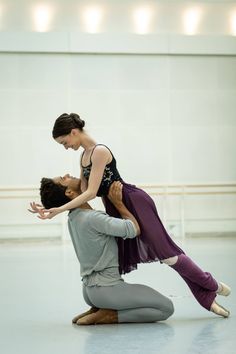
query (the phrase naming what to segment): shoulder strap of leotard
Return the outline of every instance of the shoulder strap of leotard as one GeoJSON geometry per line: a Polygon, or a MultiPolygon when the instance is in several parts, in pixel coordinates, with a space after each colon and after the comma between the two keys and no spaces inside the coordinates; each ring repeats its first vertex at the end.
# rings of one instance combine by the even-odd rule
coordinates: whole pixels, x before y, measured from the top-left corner
{"type": "Polygon", "coordinates": [[[90,158],[90,164],[93,162],[91,161],[92,155],[94,151],[97,146],[103,146],[107,148],[111,154],[113,159],[114,157],[111,151],[106,145],[102,144],[96,144],[91,153],[90,158]]]}

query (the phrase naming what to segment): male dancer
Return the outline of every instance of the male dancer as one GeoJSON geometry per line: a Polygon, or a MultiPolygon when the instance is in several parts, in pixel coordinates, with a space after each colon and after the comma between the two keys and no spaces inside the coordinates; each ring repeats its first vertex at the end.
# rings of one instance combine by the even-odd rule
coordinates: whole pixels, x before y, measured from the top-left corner
{"type": "MultiPolygon", "coordinates": [[[[173,314],[174,310],[171,300],[150,287],[137,284],[129,284],[124,282],[119,273],[118,262],[118,249],[115,237],[130,238],[138,237],[140,232],[138,223],[122,202],[122,184],[119,182],[114,182],[110,189],[109,198],[115,206],[123,219],[114,218],[109,216],[103,212],[93,210],[87,202],[78,208],[71,211],[68,216],[68,224],[71,237],[81,268],[81,273],[83,284],[83,294],[85,302],[92,307],[90,310],[82,314],[75,317],[71,322],[81,325],[102,324],[132,322],[153,322],[165,320],[173,314]]],[[[80,186],[81,180],[67,175],[63,177],[58,177],[51,179],[47,178],[43,178],[41,182],[40,194],[42,203],[45,208],[57,207],[75,198],[81,194],[80,186]]],[[[39,209],[34,202],[30,205],[34,211],[38,213],[39,209]]]]}

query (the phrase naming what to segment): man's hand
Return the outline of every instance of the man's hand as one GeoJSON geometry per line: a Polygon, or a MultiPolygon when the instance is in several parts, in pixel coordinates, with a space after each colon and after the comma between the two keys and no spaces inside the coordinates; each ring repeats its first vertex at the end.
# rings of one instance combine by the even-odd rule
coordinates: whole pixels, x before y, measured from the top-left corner
{"type": "Polygon", "coordinates": [[[114,204],[112,205],[121,205],[123,204],[122,199],[122,192],[123,186],[121,182],[117,181],[114,181],[110,187],[108,195],[109,200],[114,204]]]}
{"type": "Polygon", "coordinates": [[[109,199],[115,207],[123,219],[128,219],[132,221],[135,227],[136,231],[136,236],[140,235],[140,228],[138,223],[136,219],[133,214],[129,211],[125,205],[122,200],[122,190],[123,186],[121,182],[117,181],[112,183],[109,190],[108,197],[109,199]]]}

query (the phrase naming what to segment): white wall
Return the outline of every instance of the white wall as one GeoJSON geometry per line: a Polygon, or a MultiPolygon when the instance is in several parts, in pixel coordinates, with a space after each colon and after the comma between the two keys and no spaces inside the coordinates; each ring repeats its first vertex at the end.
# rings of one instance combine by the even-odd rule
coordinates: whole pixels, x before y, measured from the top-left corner
{"type": "Polygon", "coordinates": [[[0,127],[1,131],[0,154],[2,165],[0,184],[37,184],[41,176],[69,172],[79,175],[79,152],[66,152],[51,139],[51,131],[55,117],[64,112],[78,112],[87,123],[87,129],[98,141],[107,143],[112,149],[117,157],[120,170],[126,180],[138,183],[231,182],[236,180],[235,156],[236,152],[235,138],[236,134],[236,57],[200,56],[132,55],[105,55],[2,53],[0,57],[0,127]]]}
{"type": "MultiPolygon", "coordinates": [[[[126,21],[126,27],[119,27],[119,22],[108,21],[102,34],[87,34],[71,20],[71,26],[65,25],[65,19],[71,18],[69,12],[63,17],[57,16],[57,32],[40,33],[24,32],[27,21],[17,21],[17,5],[22,4],[20,17],[29,15],[29,2],[11,2],[11,16],[1,21],[4,31],[0,35],[0,157],[1,163],[0,186],[19,185],[38,185],[42,176],[54,176],[68,172],[79,176],[79,152],[64,151],[51,137],[51,131],[55,118],[63,112],[78,112],[86,122],[87,131],[99,141],[109,145],[117,158],[119,170],[127,182],[147,184],[170,183],[223,183],[236,181],[236,113],[236,46],[235,37],[231,37],[225,20],[234,6],[233,2],[204,2],[212,15],[199,32],[199,36],[185,36],[180,25],[181,12],[186,3],[167,3],[177,18],[174,27],[153,29],[153,33],[142,36],[131,34],[130,23],[126,21]],[[213,18],[220,24],[217,33],[213,18]]],[[[18,203],[1,201],[1,224],[28,223],[31,217],[24,214],[26,200],[20,207],[21,212],[14,219],[13,208],[19,208],[18,203]]],[[[236,213],[235,201],[230,201],[228,208],[236,213]]],[[[10,2],[3,3],[1,19],[10,2]]],[[[163,14],[168,17],[167,9],[162,1],[163,14]]],[[[116,10],[119,2],[113,1],[111,9],[116,10]]],[[[62,9],[68,2],[61,1],[62,9]]],[[[121,11],[117,19],[122,17],[121,11]]]]}

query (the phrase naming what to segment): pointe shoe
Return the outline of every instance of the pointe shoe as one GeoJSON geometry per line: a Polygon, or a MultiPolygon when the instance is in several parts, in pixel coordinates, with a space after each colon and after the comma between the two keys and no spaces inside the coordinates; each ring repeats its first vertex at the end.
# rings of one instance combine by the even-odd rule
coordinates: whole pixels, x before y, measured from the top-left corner
{"type": "Polygon", "coordinates": [[[219,295],[226,296],[230,295],[231,291],[231,288],[229,286],[222,282],[219,282],[219,289],[216,293],[219,295]]]}
{"type": "Polygon", "coordinates": [[[222,306],[220,305],[215,301],[214,301],[211,306],[210,311],[216,314],[217,315],[221,316],[225,318],[228,318],[230,315],[230,311],[229,311],[222,306]]]}
{"type": "Polygon", "coordinates": [[[84,325],[103,324],[111,324],[118,323],[118,315],[116,310],[100,309],[95,313],[91,314],[79,319],[77,322],[78,325],[84,325]]]}
{"type": "Polygon", "coordinates": [[[91,307],[90,310],[87,311],[79,315],[78,315],[72,319],[72,323],[77,323],[78,320],[84,317],[93,313],[97,312],[99,309],[95,307],[91,307]]]}

